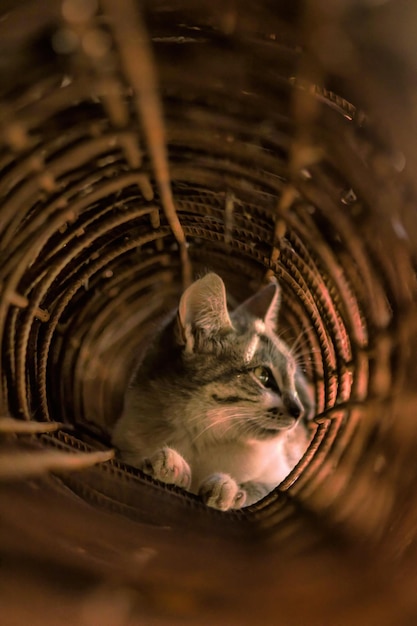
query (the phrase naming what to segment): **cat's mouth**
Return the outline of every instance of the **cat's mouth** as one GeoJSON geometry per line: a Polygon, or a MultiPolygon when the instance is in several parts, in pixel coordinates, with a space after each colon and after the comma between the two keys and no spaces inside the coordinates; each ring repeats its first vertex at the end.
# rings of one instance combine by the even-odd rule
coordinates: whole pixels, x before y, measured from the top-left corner
{"type": "Polygon", "coordinates": [[[277,412],[273,413],[270,410],[263,421],[254,425],[257,432],[257,437],[263,438],[276,437],[280,432],[292,429],[299,420],[291,416],[277,412]]]}
{"type": "Polygon", "coordinates": [[[273,431],[278,431],[291,429],[294,427],[298,420],[291,417],[283,416],[272,422],[268,420],[268,424],[267,429],[273,431]]]}

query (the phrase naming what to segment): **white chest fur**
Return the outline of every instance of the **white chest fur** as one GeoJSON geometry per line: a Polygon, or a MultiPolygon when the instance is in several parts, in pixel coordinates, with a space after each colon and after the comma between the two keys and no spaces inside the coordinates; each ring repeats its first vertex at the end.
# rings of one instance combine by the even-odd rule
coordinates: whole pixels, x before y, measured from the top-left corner
{"type": "Polygon", "coordinates": [[[292,469],[288,462],[285,452],[286,437],[281,436],[271,441],[263,442],[255,441],[222,443],[215,446],[209,446],[205,449],[196,452],[189,450],[179,450],[189,462],[192,472],[192,491],[196,491],[202,480],[213,473],[222,472],[229,474],[240,484],[251,481],[270,485],[271,489],[284,479],[292,469]]]}

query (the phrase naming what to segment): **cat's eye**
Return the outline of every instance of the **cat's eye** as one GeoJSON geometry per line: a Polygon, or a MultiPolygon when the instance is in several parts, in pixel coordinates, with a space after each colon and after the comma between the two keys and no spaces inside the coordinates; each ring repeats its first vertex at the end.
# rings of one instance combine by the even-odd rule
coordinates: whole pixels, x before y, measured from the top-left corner
{"type": "Polygon", "coordinates": [[[254,375],[261,384],[265,387],[277,387],[276,382],[269,368],[263,366],[259,366],[252,370],[254,375]]]}

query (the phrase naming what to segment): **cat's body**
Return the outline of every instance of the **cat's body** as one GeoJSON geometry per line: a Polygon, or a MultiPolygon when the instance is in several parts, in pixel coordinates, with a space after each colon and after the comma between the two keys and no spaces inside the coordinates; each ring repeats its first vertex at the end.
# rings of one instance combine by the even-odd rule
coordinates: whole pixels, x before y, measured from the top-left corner
{"type": "Polygon", "coordinates": [[[164,482],[178,485],[200,495],[208,505],[224,510],[254,503],[270,491],[297,465],[308,445],[307,428],[300,418],[312,415],[312,404],[306,381],[296,365],[290,349],[274,332],[280,297],[278,283],[271,283],[229,315],[227,308],[224,284],[216,274],[208,274],[188,287],[182,296],[177,317],[170,320],[158,335],[139,366],[126,393],[124,411],[114,430],[113,443],[119,450],[122,459],[164,482]]]}

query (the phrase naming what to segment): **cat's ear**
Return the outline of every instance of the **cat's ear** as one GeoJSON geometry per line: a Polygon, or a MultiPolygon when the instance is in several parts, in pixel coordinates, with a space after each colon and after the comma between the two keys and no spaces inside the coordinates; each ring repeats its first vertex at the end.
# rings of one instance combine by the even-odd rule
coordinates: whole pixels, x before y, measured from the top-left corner
{"type": "Polygon", "coordinates": [[[210,273],[191,284],[182,295],[179,306],[178,315],[178,322],[181,339],[186,346],[186,350],[192,352],[195,342],[194,338],[196,332],[203,332],[205,336],[211,336],[218,333],[223,333],[233,329],[227,308],[225,286],[221,278],[216,273],[210,273]]]}
{"type": "Polygon", "coordinates": [[[278,314],[281,302],[281,289],[275,278],[268,285],[262,288],[238,307],[235,312],[237,315],[242,312],[247,313],[256,318],[262,320],[267,328],[276,328],[278,314]]]}

